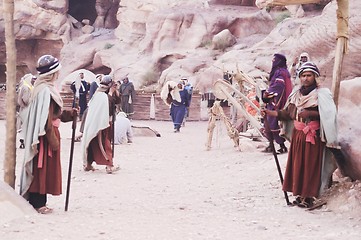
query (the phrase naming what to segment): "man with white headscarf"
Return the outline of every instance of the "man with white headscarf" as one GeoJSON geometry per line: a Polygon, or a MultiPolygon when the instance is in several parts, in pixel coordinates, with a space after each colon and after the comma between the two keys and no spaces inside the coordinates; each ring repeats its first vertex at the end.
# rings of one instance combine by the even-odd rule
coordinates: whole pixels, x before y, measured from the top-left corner
{"type": "Polygon", "coordinates": [[[89,91],[90,86],[88,82],[85,80],[83,72],[80,72],[78,78],[72,83],[70,87],[74,94],[74,98],[73,107],[74,107],[77,100],[78,100],[78,105],[80,109],[80,111],[79,118],[82,119],[82,116],[87,107],[88,103],[87,102],[87,95],[89,91]]]}
{"type": "Polygon", "coordinates": [[[179,81],[178,83],[173,81],[169,81],[167,82],[166,82],[162,89],[161,93],[161,97],[166,104],[171,106],[170,107],[170,114],[173,124],[175,134],[176,133],[180,132],[180,129],[186,113],[186,107],[189,107],[188,93],[186,89],[185,91],[183,84],[183,81],[179,81]]]}
{"type": "Polygon", "coordinates": [[[24,136],[23,136],[21,127],[22,123],[23,122],[25,117],[26,109],[28,106],[30,101],[31,93],[32,92],[34,83],[37,78],[33,75],[31,74],[27,74],[22,77],[20,82],[19,85],[19,89],[18,94],[17,103],[19,107],[19,115],[17,119],[18,130],[20,137],[20,148],[22,149],[25,147],[24,142],[24,136]]]}
{"type": "Polygon", "coordinates": [[[301,83],[299,78],[299,74],[298,73],[300,68],[302,64],[306,62],[310,62],[311,61],[308,53],[306,52],[302,52],[299,57],[298,60],[298,61],[293,67],[292,72],[293,86],[299,86],[301,83]]]}
{"type": "Polygon", "coordinates": [[[89,95],[89,99],[91,99],[94,94],[99,86],[100,86],[100,82],[102,81],[103,74],[97,74],[96,77],[95,81],[94,81],[90,84],[89,95]]]}

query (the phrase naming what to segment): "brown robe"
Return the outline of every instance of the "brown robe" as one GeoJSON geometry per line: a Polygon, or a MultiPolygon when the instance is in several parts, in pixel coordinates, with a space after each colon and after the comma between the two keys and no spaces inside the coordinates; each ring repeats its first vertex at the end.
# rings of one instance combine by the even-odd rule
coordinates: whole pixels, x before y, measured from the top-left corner
{"type": "Polygon", "coordinates": [[[39,137],[40,142],[38,145],[38,149],[39,151],[33,159],[33,180],[29,188],[29,192],[44,194],[60,195],[62,192],[62,175],[61,171],[60,146],[60,133],[58,128],[52,124],[52,120],[60,118],[61,121],[66,122],[72,120],[72,115],[71,111],[64,111],[60,113],[60,109],[56,103],[51,99],[49,110],[48,120],[46,128],[46,132],[45,136],[39,137]],[[41,168],[38,167],[40,156],[43,159],[41,168]],[[44,151],[40,151],[41,148],[44,151]]]}
{"type": "MultiPolygon", "coordinates": [[[[315,144],[311,144],[310,142],[306,142],[306,134],[301,130],[294,129],[293,131],[286,168],[285,177],[284,175],[283,191],[292,192],[294,196],[309,197],[318,197],[321,183],[322,160],[325,143],[321,141],[318,129],[315,139],[315,144]]],[[[297,114],[295,105],[290,104],[287,108],[278,112],[278,119],[285,120],[296,119],[297,114]]],[[[312,119],[312,121],[320,121],[316,119],[312,119]]],[[[318,110],[315,108],[311,110],[318,110]]]]}

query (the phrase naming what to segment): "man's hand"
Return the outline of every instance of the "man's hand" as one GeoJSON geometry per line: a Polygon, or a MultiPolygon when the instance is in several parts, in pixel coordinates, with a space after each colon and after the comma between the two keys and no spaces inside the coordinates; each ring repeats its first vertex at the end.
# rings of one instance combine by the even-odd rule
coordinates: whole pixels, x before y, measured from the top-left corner
{"type": "Polygon", "coordinates": [[[74,117],[78,116],[79,112],[79,108],[78,107],[76,108],[72,108],[72,117],[74,117]]]}
{"type": "Polygon", "coordinates": [[[278,112],[276,111],[266,109],[262,109],[264,110],[261,110],[261,114],[263,118],[264,117],[268,115],[269,116],[277,117],[278,116],[278,112]]]}

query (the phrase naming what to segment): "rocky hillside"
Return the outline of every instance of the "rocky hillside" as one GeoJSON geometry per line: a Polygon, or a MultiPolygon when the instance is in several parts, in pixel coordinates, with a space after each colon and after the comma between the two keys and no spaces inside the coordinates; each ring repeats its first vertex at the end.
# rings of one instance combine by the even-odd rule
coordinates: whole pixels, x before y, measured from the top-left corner
{"type": "MultiPolygon", "coordinates": [[[[324,78],[331,78],[335,46],[336,16],[336,0],[329,4],[323,9],[323,5],[316,7],[304,6],[303,17],[299,18],[293,17],[292,11],[283,11],[279,8],[270,10],[256,8],[253,1],[206,1],[202,0],[192,1],[154,1],[61,1],[35,1],[25,0],[16,2],[15,26],[17,39],[19,75],[29,71],[36,74],[34,62],[41,54],[48,53],[56,55],[61,59],[64,67],[61,73],[62,78],[78,68],[86,68],[97,73],[113,73],[116,79],[128,74],[138,88],[159,88],[160,84],[168,80],[176,80],[183,76],[188,77],[201,91],[205,91],[215,79],[221,77],[223,71],[237,71],[236,64],[242,70],[252,75],[268,74],[272,53],[281,52],[287,56],[290,64],[304,51],[309,52],[313,61],[319,65],[324,78]]],[[[350,53],[346,56],[343,72],[343,78],[352,78],[360,74],[360,67],[352,60],[358,58],[359,48],[360,17],[356,16],[361,7],[353,0],[350,4],[350,53]]],[[[1,44],[3,50],[0,59],[3,66],[5,62],[4,44],[1,44]]],[[[1,81],[5,81],[3,73],[1,81]]],[[[324,3],[329,1],[319,1],[324,3]]]]}

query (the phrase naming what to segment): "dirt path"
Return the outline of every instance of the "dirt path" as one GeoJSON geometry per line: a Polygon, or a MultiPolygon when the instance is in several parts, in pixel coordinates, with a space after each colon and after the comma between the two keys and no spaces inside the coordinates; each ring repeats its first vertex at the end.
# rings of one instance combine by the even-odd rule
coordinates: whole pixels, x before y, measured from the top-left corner
{"type": "MultiPolygon", "coordinates": [[[[49,197],[48,205],[56,211],[50,215],[41,215],[37,214],[13,220],[0,226],[0,238],[5,240],[22,239],[32,240],[45,239],[129,239],[175,240],[194,239],[230,239],[338,239],[359,240],[361,235],[361,212],[357,217],[332,211],[326,207],[311,212],[295,207],[286,206],[277,171],[272,155],[262,153],[256,147],[259,143],[248,140],[242,140],[242,152],[235,151],[227,137],[225,128],[220,126],[216,128],[213,148],[210,152],[205,150],[207,122],[189,122],[186,127],[181,129],[181,133],[172,133],[172,122],[148,122],[134,121],[133,124],[149,125],[159,131],[161,138],[135,135],[134,144],[115,146],[116,163],[121,167],[120,171],[112,175],[106,174],[103,167],[97,166],[97,172],[83,172],[79,148],[80,144],[76,143],[70,203],[68,212],[64,212],[64,194],[59,197],[49,197]]],[[[61,129],[62,136],[63,182],[63,192],[65,193],[71,130],[71,124],[62,124],[61,129]]],[[[1,146],[4,146],[5,121],[0,121],[1,146]]],[[[280,155],[279,159],[283,169],[286,161],[286,155],[280,155]]],[[[18,148],[19,160],[23,154],[18,148]]],[[[3,154],[0,160],[3,167],[3,154]]],[[[3,170],[0,174],[3,178],[3,170]]]]}

